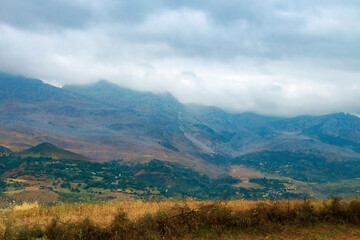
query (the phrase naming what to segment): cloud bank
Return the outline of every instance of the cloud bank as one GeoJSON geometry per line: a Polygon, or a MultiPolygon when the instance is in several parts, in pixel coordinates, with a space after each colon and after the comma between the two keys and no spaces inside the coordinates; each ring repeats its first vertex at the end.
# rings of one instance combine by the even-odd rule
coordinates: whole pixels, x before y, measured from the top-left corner
{"type": "Polygon", "coordinates": [[[56,85],[88,83],[103,79],[138,90],[169,91],[181,101],[218,106],[233,112],[251,111],[269,115],[321,114],[344,111],[360,115],[360,1],[323,0],[315,1],[262,0],[244,1],[226,0],[222,1],[204,0],[195,1],[185,0],[166,1],[162,0],[147,1],[85,0],[42,1],[0,0],[0,71],[35,77],[56,85]]]}

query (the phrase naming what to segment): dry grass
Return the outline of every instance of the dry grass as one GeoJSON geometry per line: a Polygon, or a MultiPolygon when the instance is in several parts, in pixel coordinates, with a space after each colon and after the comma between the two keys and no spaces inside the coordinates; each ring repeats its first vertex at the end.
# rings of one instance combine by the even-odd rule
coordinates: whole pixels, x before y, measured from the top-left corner
{"type": "Polygon", "coordinates": [[[27,204],[26,202],[21,205],[17,205],[13,207],[13,211],[25,211],[34,210],[39,208],[39,206],[38,202],[28,203],[27,204]]]}
{"type": "MultiPolygon", "coordinates": [[[[66,204],[59,205],[48,207],[42,206],[36,209],[29,209],[18,207],[18,211],[14,211],[11,208],[0,210],[0,231],[4,232],[7,221],[11,220],[13,225],[20,226],[45,226],[51,223],[52,220],[55,216],[65,222],[71,222],[81,221],[85,219],[89,219],[96,224],[103,226],[109,226],[113,220],[115,215],[120,211],[124,211],[127,213],[130,220],[135,220],[146,214],[154,214],[160,210],[167,209],[177,206],[188,206],[194,209],[203,204],[208,204],[212,202],[208,201],[201,202],[197,201],[188,201],[184,202],[170,201],[151,202],[137,201],[125,201],[121,202],[97,203],[96,204],[88,203],[66,204]]],[[[250,202],[235,201],[230,203],[233,207],[241,208],[241,206],[250,206],[250,202]]]]}
{"type": "MultiPolygon", "coordinates": [[[[161,210],[170,209],[174,207],[182,207],[186,206],[192,209],[196,209],[203,205],[215,203],[212,201],[159,201],[147,202],[138,200],[140,201],[125,201],[119,202],[97,203],[96,204],[90,203],[63,204],[49,207],[41,206],[36,209],[29,209],[18,207],[19,211],[14,211],[11,208],[0,210],[0,229],[4,229],[6,221],[11,218],[16,225],[25,225],[30,226],[39,225],[43,226],[48,225],[55,216],[65,222],[72,221],[81,221],[87,218],[95,223],[104,226],[109,226],[115,216],[119,211],[123,211],[127,213],[130,220],[135,220],[147,214],[154,214],[161,210]]],[[[256,206],[260,201],[240,201],[224,201],[219,203],[223,205],[237,211],[250,209],[256,206]]],[[[291,206],[300,201],[290,200],[291,206]]],[[[27,205],[30,203],[26,203],[22,205],[27,205]]]]}
{"type": "Polygon", "coordinates": [[[78,234],[78,228],[81,233],[86,232],[91,235],[82,235],[83,239],[101,239],[105,236],[114,239],[137,239],[141,236],[145,239],[196,239],[330,239],[360,239],[360,201],[341,201],[336,198],[326,201],[303,201],[297,200],[273,202],[269,201],[225,201],[221,202],[205,201],[164,201],[156,202],[130,201],[96,204],[85,203],[77,204],[66,204],[49,207],[41,206],[37,204],[25,204],[8,209],[0,210],[0,236],[10,235],[15,238],[8,237],[5,239],[22,239],[17,234],[30,234],[52,236],[57,232],[70,239],[78,234]]]}

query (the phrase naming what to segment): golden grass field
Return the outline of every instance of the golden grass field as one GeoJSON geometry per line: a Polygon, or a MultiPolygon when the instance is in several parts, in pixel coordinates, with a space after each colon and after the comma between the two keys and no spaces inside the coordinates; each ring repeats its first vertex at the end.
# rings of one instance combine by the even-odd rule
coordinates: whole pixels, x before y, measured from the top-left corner
{"type": "MultiPolygon", "coordinates": [[[[0,210],[0,239],[5,237],[6,227],[10,225],[14,229],[21,229],[26,228],[30,229],[35,227],[42,228],[49,226],[54,218],[58,219],[63,223],[81,222],[88,218],[93,224],[102,228],[107,228],[112,224],[116,215],[121,211],[126,213],[130,221],[134,222],[148,214],[155,215],[159,212],[173,209],[177,207],[196,210],[204,206],[215,204],[228,208],[235,212],[244,212],[254,210],[259,204],[272,205],[276,202],[268,201],[223,201],[219,202],[209,201],[189,201],[161,201],[157,202],[133,201],[129,201],[105,203],[89,203],[67,204],[52,206],[41,206],[36,203],[25,203],[20,206],[14,206],[10,208],[0,210]]],[[[286,224],[282,225],[273,225],[281,228],[267,231],[259,231],[255,229],[247,230],[225,232],[217,236],[212,233],[195,236],[191,235],[174,239],[360,239],[360,230],[359,225],[355,224],[319,222],[315,224],[299,225],[294,226],[286,224]]],[[[288,209],[293,209],[304,203],[300,200],[294,200],[288,201],[284,200],[275,203],[285,211],[288,209]]],[[[326,205],[331,205],[330,201],[311,201],[311,205],[315,211],[320,211],[326,205]]],[[[347,204],[349,201],[342,201],[342,204],[347,204]]]]}

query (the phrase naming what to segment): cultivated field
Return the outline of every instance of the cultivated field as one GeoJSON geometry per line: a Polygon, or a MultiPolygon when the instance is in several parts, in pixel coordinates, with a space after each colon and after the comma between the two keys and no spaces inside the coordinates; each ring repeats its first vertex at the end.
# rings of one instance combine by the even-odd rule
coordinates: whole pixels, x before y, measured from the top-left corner
{"type": "Polygon", "coordinates": [[[174,201],[146,202],[140,201],[90,204],[88,203],[59,205],[48,207],[33,203],[0,210],[0,236],[4,239],[360,239],[360,200],[349,200],[343,201],[337,198],[324,201],[293,200],[289,201],[226,201],[222,202],[204,201],[174,201]]]}

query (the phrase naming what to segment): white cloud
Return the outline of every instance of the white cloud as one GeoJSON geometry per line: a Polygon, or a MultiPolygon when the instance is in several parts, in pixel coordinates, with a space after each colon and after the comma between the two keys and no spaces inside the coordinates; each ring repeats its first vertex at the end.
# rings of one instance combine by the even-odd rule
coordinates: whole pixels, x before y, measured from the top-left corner
{"type": "Polygon", "coordinates": [[[123,86],[141,90],[170,91],[183,102],[191,102],[222,107],[230,111],[251,111],[272,115],[318,114],[343,111],[360,114],[358,95],[360,88],[360,30],[360,4],[335,0],[323,1],[303,1],[299,2],[282,0],[245,2],[228,0],[224,1],[180,1],[131,1],[127,2],[109,0],[101,1],[51,1],[42,6],[37,0],[27,1],[26,10],[19,0],[0,1],[0,70],[38,78],[57,85],[94,82],[100,79],[107,79],[123,86]],[[54,13],[57,8],[63,10],[64,14],[54,13]]]}

